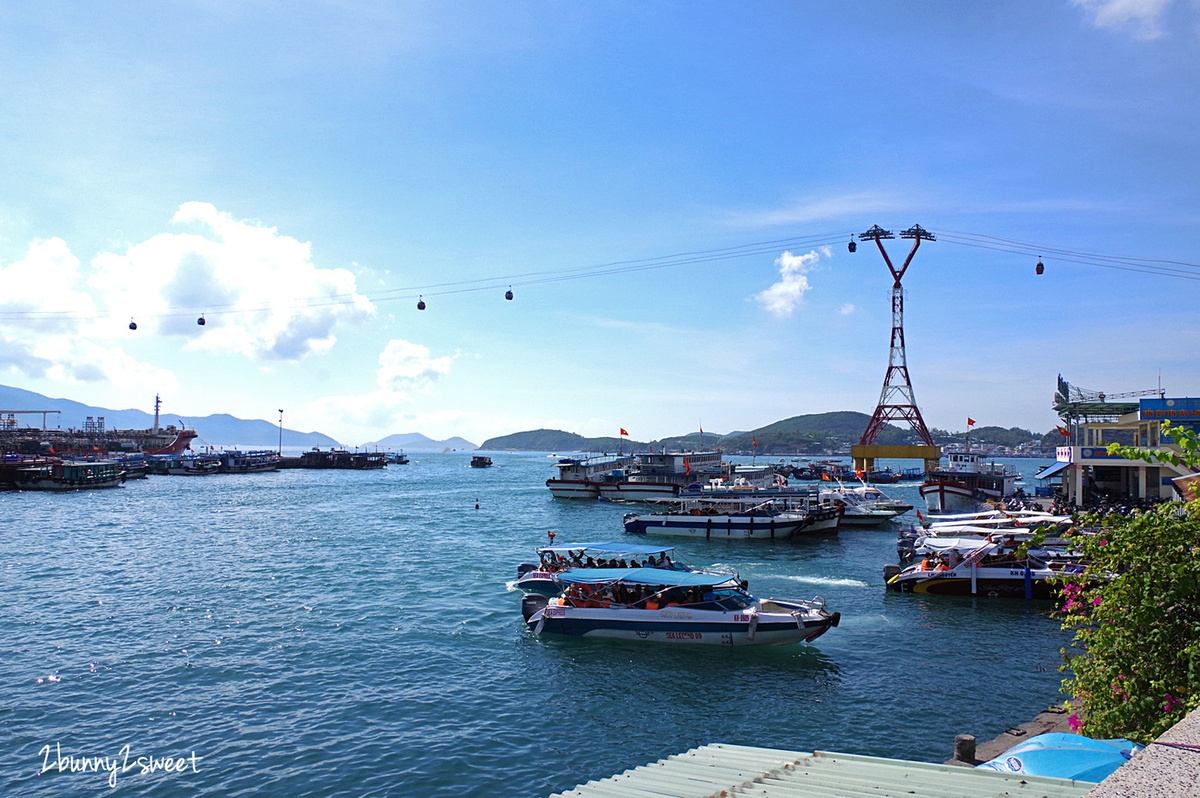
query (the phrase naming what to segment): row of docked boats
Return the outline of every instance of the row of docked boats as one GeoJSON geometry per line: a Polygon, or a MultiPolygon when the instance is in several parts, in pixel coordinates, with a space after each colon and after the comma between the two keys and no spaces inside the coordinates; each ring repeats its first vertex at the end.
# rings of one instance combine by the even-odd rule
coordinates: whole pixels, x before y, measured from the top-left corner
{"type": "Polygon", "coordinates": [[[527,627],[535,634],[621,639],[678,644],[747,645],[785,645],[815,640],[840,622],[840,613],[829,611],[821,598],[805,601],[755,598],[748,590],[748,584],[735,573],[699,569],[681,562],[673,548],[619,543],[590,543],[539,548],[539,562],[519,565],[516,587],[524,592],[521,611],[527,627]]]}
{"type": "MultiPolygon", "coordinates": [[[[748,466],[724,462],[720,452],[643,453],[560,458],[557,464],[559,474],[545,482],[555,498],[636,502],[647,501],[669,501],[699,494],[712,495],[732,491],[786,491],[789,481],[778,465],[748,466]]],[[[926,472],[891,472],[886,470],[864,473],[833,463],[810,463],[806,470],[784,469],[796,479],[819,479],[826,486],[860,483],[865,487],[911,477],[924,479],[918,490],[930,513],[957,513],[978,510],[984,503],[1015,495],[1020,475],[1007,465],[987,461],[983,454],[968,452],[949,453],[946,464],[926,472]]],[[[878,497],[861,494],[842,502],[848,505],[861,503],[855,499],[871,499],[876,505],[878,497]]],[[[862,515],[849,506],[846,515],[862,515]]],[[[813,488],[799,487],[791,491],[809,491],[813,488]]]]}
{"type": "Polygon", "coordinates": [[[772,487],[782,483],[771,466],[737,465],[723,461],[721,452],[652,452],[627,455],[608,455],[560,458],[557,464],[559,474],[545,482],[553,497],[568,499],[599,499],[615,501],[669,501],[677,498],[692,484],[707,484],[713,480],[732,483],[739,480],[757,487],[772,487]]]}
{"type": "Polygon", "coordinates": [[[200,476],[219,473],[240,474],[274,471],[278,468],[279,458],[275,452],[245,452],[232,450],[206,455],[137,455],[116,459],[72,460],[54,457],[6,455],[0,465],[0,488],[39,491],[71,491],[119,487],[130,479],[144,478],[149,475],[200,476]]]}
{"type": "Polygon", "coordinates": [[[991,511],[945,515],[930,519],[922,517],[920,527],[902,532],[896,545],[901,564],[884,566],[884,580],[888,590],[905,593],[974,597],[1033,599],[1050,599],[1057,595],[1059,581],[1065,576],[1083,573],[1085,565],[1066,543],[1070,534],[1087,534],[1075,529],[1071,518],[1038,511],[991,511]]]}

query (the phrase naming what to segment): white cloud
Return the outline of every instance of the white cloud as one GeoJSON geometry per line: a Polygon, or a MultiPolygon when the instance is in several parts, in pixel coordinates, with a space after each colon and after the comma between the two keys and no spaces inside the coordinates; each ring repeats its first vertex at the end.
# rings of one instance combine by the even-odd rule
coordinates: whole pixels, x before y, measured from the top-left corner
{"type": "MultiPolygon", "coordinates": [[[[460,354],[433,357],[430,350],[423,345],[393,338],[380,353],[376,380],[380,389],[357,395],[332,395],[318,399],[299,411],[300,418],[321,419],[322,428],[344,431],[339,433],[348,439],[377,440],[391,433],[413,431],[410,426],[417,417],[410,411],[416,394],[429,392],[437,381],[450,372],[453,360],[460,354]]],[[[420,418],[430,418],[429,414],[421,413],[420,418]]]]}
{"type": "Polygon", "coordinates": [[[1159,23],[1163,13],[1172,0],[1073,0],[1075,4],[1090,12],[1095,26],[1105,28],[1132,28],[1137,39],[1148,40],[1160,37],[1164,34],[1159,23]]]}
{"type": "Polygon", "coordinates": [[[843,316],[848,316],[853,314],[857,309],[855,305],[850,303],[844,303],[839,309],[839,314],[843,316]]]}
{"type": "Polygon", "coordinates": [[[728,224],[734,227],[753,228],[800,224],[844,218],[861,218],[868,214],[897,212],[917,207],[927,209],[931,206],[928,201],[914,197],[877,193],[861,193],[851,195],[831,196],[799,201],[787,207],[755,212],[740,212],[729,215],[728,224]]]}
{"type": "Polygon", "coordinates": [[[435,381],[450,371],[452,358],[448,356],[434,358],[427,347],[402,340],[395,339],[388,342],[379,358],[380,367],[377,373],[377,381],[381,388],[390,393],[406,396],[415,390],[428,390],[435,381]]]}
{"type": "Polygon", "coordinates": [[[201,233],[163,233],[130,247],[124,254],[102,253],[95,258],[90,282],[114,316],[132,316],[149,332],[188,337],[190,348],[238,353],[254,359],[296,361],[311,353],[329,350],[336,341],[335,330],[337,323],[360,321],[375,313],[372,303],[356,291],[355,276],[346,269],[322,269],[312,264],[310,244],[278,233],[277,229],[237,219],[205,202],[183,203],[171,222],[196,225],[201,233]],[[207,325],[196,325],[196,317],[203,312],[207,325]]]}
{"type": "Polygon", "coordinates": [[[94,316],[97,307],[91,297],[76,288],[80,274],[80,261],[71,253],[64,240],[54,238],[31,242],[24,259],[0,268],[0,319],[14,313],[21,329],[42,334],[70,333],[76,330],[82,318],[94,316]]]}
{"type": "MultiPolygon", "coordinates": [[[[811,287],[806,275],[819,261],[821,256],[815,250],[803,255],[794,255],[789,251],[785,251],[774,261],[780,272],[780,281],[754,296],[769,312],[778,317],[788,317],[802,301],[804,295],[811,287]]],[[[829,258],[830,252],[826,248],[825,255],[829,258]]]]}

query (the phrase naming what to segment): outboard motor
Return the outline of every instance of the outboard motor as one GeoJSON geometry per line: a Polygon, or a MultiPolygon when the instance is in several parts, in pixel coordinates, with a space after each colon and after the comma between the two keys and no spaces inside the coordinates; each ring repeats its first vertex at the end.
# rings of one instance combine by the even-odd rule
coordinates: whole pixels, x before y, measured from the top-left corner
{"type": "Polygon", "coordinates": [[[901,562],[909,562],[915,558],[915,542],[912,538],[902,537],[897,539],[897,553],[901,562]]]}
{"type": "Polygon", "coordinates": [[[517,578],[519,579],[530,572],[538,570],[538,564],[532,563],[522,563],[517,566],[517,578]]]}
{"type": "Polygon", "coordinates": [[[894,576],[900,574],[902,570],[900,566],[892,564],[884,565],[883,572],[884,581],[886,585],[894,576]]]}
{"type": "Polygon", "coordinates": [[[524,595],[522,602],[522,616],[527,623],[533,615],[547,606],[548,602],[548,598],[540,594],[532,593],[524,595]]]}

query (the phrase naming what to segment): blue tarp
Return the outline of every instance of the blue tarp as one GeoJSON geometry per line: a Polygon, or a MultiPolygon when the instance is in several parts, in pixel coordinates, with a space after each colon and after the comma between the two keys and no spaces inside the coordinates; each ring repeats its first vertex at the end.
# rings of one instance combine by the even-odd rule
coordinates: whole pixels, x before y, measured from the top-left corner
{"type": "Polygon", "coordinates": [[[989,769],[1007,773],[1022,773],[1095,782],[1103,781],[1142,747],[1126,739],[1097,740],[1075,734],[1059,733],[1044,733],[1015,745],[999,756],[976,767],[980,769],[989,769]]]}
{"type": "Polygon", "coordinates": [[[561,553],[579,551],[589,551],[610,554],[628,554],[645,555],[665,553],[674,551],[674,546],[657,546],[618,542],[603,542],[599,543],[561,544],[537,548],[538,553],[547,552],[561,553]]]}
{"type": "Polygon", "coordinates": [[[557,575],[560,581],[569,584],[605,584],[619,581],[627,583],[660,586],[697,587],[721,585],[732,581],[735,577],[728,574],[716,574],[700,572],[677,571],[649,568],[634,568],[630,569],[610,568],[589,568],[568,570],[557,575]]]}

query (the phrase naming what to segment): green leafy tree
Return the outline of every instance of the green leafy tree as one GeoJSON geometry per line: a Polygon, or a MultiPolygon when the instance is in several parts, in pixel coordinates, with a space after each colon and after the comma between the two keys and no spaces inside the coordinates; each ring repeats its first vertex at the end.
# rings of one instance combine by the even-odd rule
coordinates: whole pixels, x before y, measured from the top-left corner
{"type": "MultiPolygon", "coordinates": [[[[1074,534],[1075,545],[1089,564],[1084,573],[1065,576],[1063,583],[1062,627],[1075,633],[1070,647],[1063,652],[1072,676],[1064,682],[1063,690],[1082,704],[1084,720],[1072,715],[1072,727],[1091,737],[1123,736],[1147,744],[1200,704],[1200,501],[1163,503],[1152,511],[1105,517],[1083,516],[1081,526],[1089,531],[1074,534]]],[[[1135,459],[1200,467],[1200,451],[1194,431],[1164,424],[1164,431],[1172,435],[1180,451],[1145,451],[1113,444],[1109,451],[1135,459]]]]}

